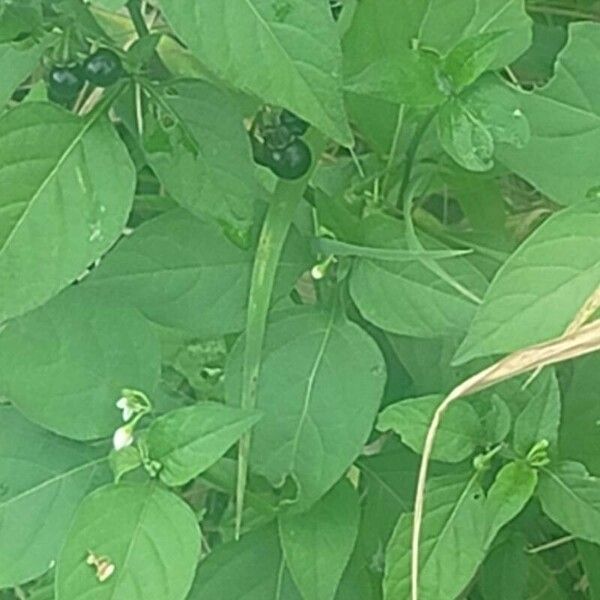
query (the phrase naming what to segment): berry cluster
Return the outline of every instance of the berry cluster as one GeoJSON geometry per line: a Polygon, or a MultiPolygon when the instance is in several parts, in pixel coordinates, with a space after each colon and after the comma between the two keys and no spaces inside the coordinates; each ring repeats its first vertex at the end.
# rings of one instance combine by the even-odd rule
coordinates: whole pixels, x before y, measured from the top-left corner
{"type": "Polygon", "coordinates": [[[68,103],[74,101],[82,89],[86,81],[97,87],[107,87],[115,83],[123,76],[124,72],[120,57],[114,52],[107,48],[101,48],[86,58],[83,64],[77,63],[62,66],[56,65],[51,69],[48,78],[48,98],[59,103],[68,103]]]}
{"type": "Polygon", "coordinates": [[[262,128],[260,133],[263,139],[258,139],[255,135],[251,134],[251,140],[254,160],[258,164],[269,168],[274,174],[283,179],[294,180],[299,178],[306,174],[310,167],[312,160],[312,156],[308,145],[300,138],[305,134],[309,127],[308,123],[293,113],[284,109],[279,115],[276,123],[262,128]]]}

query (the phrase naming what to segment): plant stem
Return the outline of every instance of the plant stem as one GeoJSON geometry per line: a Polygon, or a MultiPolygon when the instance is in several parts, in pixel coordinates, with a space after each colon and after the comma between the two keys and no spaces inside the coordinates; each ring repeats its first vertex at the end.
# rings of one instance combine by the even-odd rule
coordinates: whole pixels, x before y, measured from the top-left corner
{"type": "Polygon", "coordinates": [[[141,5],[139,0],[128,0],[127,5],[126,5],[137,34],[140,38],[144,37],[149,34],[148,28],[142,13],[141,9],[141,5]]]}
{"type": "MultiPolygon", "coordinates": [[[[243,364],[243,377],[241,397],[241,409],[253,409],[256,405],[262,353],[268,315],[276,273],[285,241],[297,207],[301,199],[312,169],[303,179],[293,183],[281,181],[276,189],[262,226],[254,262],[249,295],[243,364]]],[[[251,434],[247,433],[240,440],[238,455],[238,471],[236,491],[235,537],[240,537],[248,468],[251,434]]],[[[324,140],[320,139],[313,146],[313,156],[319,156],[325,147],[324,140]]]]}
{"type": "Polygon", "coordinates": [[[413,137],[407,152],[407,157],[405,169],[400,191],[399,196],[398,205],[399,207],[403,205],[405,197],[409,184],[419,146],[432,121],[437,114],[438,108],[436,107],[428,113],[418,128],[413,137]]]}

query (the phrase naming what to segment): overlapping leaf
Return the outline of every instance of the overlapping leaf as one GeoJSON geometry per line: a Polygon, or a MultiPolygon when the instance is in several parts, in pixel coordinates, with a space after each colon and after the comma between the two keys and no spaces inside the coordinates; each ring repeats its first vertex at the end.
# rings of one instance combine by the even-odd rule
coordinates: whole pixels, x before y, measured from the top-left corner
{"type": "Polygon", "coordinates": [[[32,579],[47,571],[51,563],[55,560],[65,538],[74,511],[85,495],[94,487],[110,479],[105,449],[87,447],[82,444],[66,440],[32,425],[10,407],[1,407],[0,415],[0,587],[14,586],[32,579]]]}
{"type": "Polygon", "coordinates": [[[319,0],[306,0],[302,2],[273,2],[269,0],[241,0],[234,5],[220,0],[205,0],[199,3],[194,0],[161,0],[160,4],[169,23],[201,62],[226,82],[242,90],[253,94],[272,104],[284,106],[298,114],[341,143],[351,145],[352,139],[342,101],[341,70],[341,53],[337,33],[327,5],[319,0]]]}
{"type": "Polygon", "coordinates": [[[82,273],[87,266],[103,254],[121,234],[132,203],[135,180],[133,166],[125,147],[107,121],[98,115],[82,119],[52,105],[39,103],[26,103],[8,112],[0,120],[0,188],[4,191],[0,200],[0,288],[0,322],[23,313],[45,302],[82,273]]]}

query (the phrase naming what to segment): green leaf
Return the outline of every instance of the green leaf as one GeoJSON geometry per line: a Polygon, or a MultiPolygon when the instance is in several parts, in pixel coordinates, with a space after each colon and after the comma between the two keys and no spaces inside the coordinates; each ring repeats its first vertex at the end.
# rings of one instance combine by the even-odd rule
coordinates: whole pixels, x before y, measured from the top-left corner
{"type": "Polygon", "coordinates": [[[538,442],[545,440],[554,448],[557,443],[561,412],[561,401],[558,386],[554,386],[545,394],[538,394],[534,395],[516,419],[514,426],[513,441],[513,449],[523,457],[538,442]]]}
{"type": "Polygon", "coordinates": [[[213,465],[240,437],[245,432],[260,419],[260,414],[255,411],[246,411],[212,402],[204,402],[169,412],[152,423],[146,438],[150,458],[161,463],[160,478],[165,484],[173,487],[183,485],[213,465]]]}
{"type": "Polygon", "coordinates": [[[600,404],[597,400],[597,395],[590,391],[600,389],[600,355],[595,354],[582,358],[573,363],[574,370],[572,379],[565,393],[559,435],[559,445],[562,456],[581,462],[594,474],[600,474],[600,404]]]}
{"type": "Polygon", "coordinates": [[[479,588],[484,600],[505,600],[509,598],[513,600],[525,600],[528,580],[528,565],[529,559],[525,552],[527,540],[524,535],[514,533],[492,549],[482,566],[479,581],[479,588]]]}
{"type": "MultiPolygon", "coordinates": [[[[484,434],[481,422],[476,411],[468,402],[459,400],[453,403],[444,415],[437,434],[432,456],[433,459],[448,462],[460,462],[472,455],[483,440],[484,434]]],[[[377,429],[383,432],[391,430],[400,436],[405,444],[418,453],[422,452],[426,435],[435,411],[443,399],[443,395],[430,395],[416,398],[406,399],[386,407],[380,414],[377,423],[377,429]]]]}
{"type": "Polygon", "coordinates": [[[444,84],[436,73],[426,66],[426,59],[413,50],[424,49],[443,57],[454,54],[450,61],[450,73],[455,75],[456,69],[452,66],[460,59],[470,59],[478,43],[465,55],[475,40],[483,39],[486,35],[490,41],[485,57],[475,56],[477,62],[476,73],[488,68],[496,69],[512,63],[531,43],[531,24],[522,0],[486,0],[479,2],[465,2],[461,0],[413,0],[410,5],[394,0],[362,0],[356,10],[352,24],[344,39],[344,68],[349,79],[366,77],[373,68],[382,78],[395,82],[396,100],[401,102],[398,92],[410,94],[414,100],[434,104],[442,100],[444,84]],[[403,77],[396,77],[389,67],[399,68],[403,77]],[[413,91],[403,81],[417,86],[413,91]]]}
{"type": "Polygon", "coordinates": [[[0,210],[3,215],[0,225],[0,288],[3,292],[0,298],[0,322],[19,315],[42,304],[79,276],[87,266],[106,252],[122,232],[132,203],[135,180],[133,166],[125,147],[113,129],[99,113],[82,119],[52,105],[39,103],[26,103],[4,114],[0,119],[0,164],[5,165],[0,172],[0,187],[4,192],[0,201],[0,210]]]}
{"type": "MultiPolygon", "coordinates": [[[[11,41],[24,34],[31,34],[41,24],[42,18],[42,10],[40,0],[19,0],[19,2],[3,2],[0,6],[0,42],[11,41]]],[[[3,73],[7,76],[11,76],[7,69],[3,73]]]]}
{"type": "MultiPolygon", "coordinates": [[[[230,242],[215,224],[200,221],[184,210],[174,210],[147,222],[119,244],[83,284],[93,289],[101,290],[135,306],[149,319],[161,325],[184,330],[189,334],[205,339],[213,339],[225,334],[243,330],[249,283],[254,253],[253,249],[243,250],[230,242]]],[[[304,243],[293,230],[289,237],[279,269],[275,292],[275,301],[287,294],[299,276],[310,263],[304,243]]]]}
{"type": "Polygon", "coordinates": [[[158,382],[160,371],[160,350],[158,340],[147,322],[136,311],[106,297],[85,293],[81,285],[66,291],[42,307],[8,324],[0,335],[0,395],[8,399],[26,416],[37,424],[68,437],[84,440],[108,436],[120,425],[121,415],[115,404],[124,388],[135,388],[150,394],[158,382]]]}
{"type": "Polygon", "coordinates": [[[109,463],[114,476],[114,482],[117,483],[127,474],[135,470],[143,465],[143,460],[139,450],[136,446],[127,446],[117,451],[112,450],[109,455],[109,463]]]}
{"type": "MultiPolygon", "coordinates": [[[[380,328],[395,333],[418,337],[441,337],[466,331],[477,307],[472,298],[467,297],[448,282],[442,279],[423,262],[397,263],[367,259],[358,259],[352,271],[350,281],[350,292],[362,315],[380,328]]],[[[396,249],[407,249],[408,245],[405,239],[405,228],[401,221],[389,217],[377,216],[365,220],[366,236],[365,245],[396,249]]],[[[482,294],[487,286],[486,278],[464,258],[458,257],[444,262],[444,268],[451,277],[475,294],[482,294]]],[[[424,235],[418,235],[428,249],[435,250],[448,249],[444,245],[424,235]]]]}
{"type": "Polygon", "coordinates": [[[596,201],[587,201],[555,214],[542,225],[520,246],[500,269],[491,284],[467,334],[455,357],[455,363],[463,363],[478,357],[510,352],[561,335],[587,299],[596,289],[600,280],[600,245],[596,242],[600,227],[600,204],[596,201]]]}
{"type": "Polygon", "coordinates": [[[37,43],[33,45],[29,41],[25,43],[0,43],[0,69],[3,74],[2,80],[0,82],[0,108],[4,107],[11,97],[16,88],[26,79],[38,64],[46,46],[42,43],[37,43]]]}
{"type": "MultiPolygon", "coordinates": [[[[420,550],[420,597],[424,600],[438,600],[442,598],[456,598],[467,585],[483,560],[500,528],[515,517],[530,499],[537,480],[536,472],[523,462],[508,463],[500,470],[486,497],[483,493],[476,474],[467,479],[464,475],[451,475],[432,479],[428,484],[420,550]]],[[[410,584],[412,514],[401,516],[387,549],[384,582],[384,595],[386,599],[409,598],[410,584]]]]}
{"type": "Polygon", "coordinates": [[[90,447],[58,437],[31,424],[10,407],[0,407],[0,587],[15,586],[39,576],[48,570],[51,562],[55,560],[65,538],[74,511],[85,495],[96,486],[110,480],[110,473],[106,466],[106,450],[90,447]]]}
{"type": "Polygon", "coordinates": [[[463,40],[445,57],[443,67],[444,73],[450,80],[455,91],[460,91],[477,80],[490,66],[494,61],[499,49],[498,41],[506,32],[491,32],[480,34],[463,40]]]}
{"type": "Polygon", "coordinates": [[[442,103],[446,98],[446,94],[440,82],[439,67],[439,61],[432,55],[406,49],[401,53],[372,62],[356,75],[349,78],[345,86],[346,91],[367,95],[396,103],[406,104],[415,107],[435,106],[442,103]]]}
{"type": "Polygon", "coordinates": [[[357,538],[360,512],[358,495],[347,480],[342,480],[306,513],[296,515],[284,514],[279,520],[279,531],[286,564],[304,600],[332,600],[353,550],[357,538]]]}
{"type": "Polygon", "coordinates": [[[519,105],[519,98],[512,94],[509,88],[499,80],[491,76],[483,78],[460,95],[452,98],[441,109],[438,116],[438,135],[443,148],[459,165],[471,171],[487,171],[493,167],[496,147],[500,143],[510,144],[520,148],[526,145],[530,137],[529,123],[519,105]]]}
{"type": "Polygon", "coordinates": [[[486,536],[484,540],[484,550],[487,550],[502,527],[516,517],[523,509],[534,493],[538,482],[537,472],[524,461],[513,461],[501,468],[487,494],[485,505],[486,521],[486,536]]]}
{"type": "Polygon", "coordinates": [[[276,526],[270,525],[243,536],[240,541],[227,543],[218,547],[200,565],[188,600],[203,600],[210,598],[221,600],[301,600],[302,597],[293,583],[285,565],[285,560],[280,546],[276,526]]]}
{"type": "MultiPolygon", "coordinates": [[[[264,415],[253,431],[250,458],[250,469],[264,476],[275,486],[281,486],[289,476],[298,486],[297,510],[307,509],[339,479],[359,454],[368,436],[377,412],[385,379],[385,367],[381,353],[374,342],[362,329],[340,317],[313,309],[287,311],[273,320],[267,330],[262,356],[262,363],[257,395],[257,407],[264,415]]],[[[236,345],[226,367],[226,394],[230,404],[240,403],[243,337],[236,345]]]]}
{"type": "Polygon", "coordinates": [[[600,543],[600,480],[590,475],[582,464],[573,462],[564,462],[552,468],[543,470],[540,478],[539,491],[540,500],[544,511],[549,517],[564,529],[579,538],[595,543],[600,543]]]}
{"type": "Polygon", "coordinates": [[[200,550],[200,535],[196,517],[189,507],[176,496],[155,485],[147,485],[121,483],[106,486],[95,491],[85,499],[74,516],[67,539],[57,562],[56,573],[56,600],[75,600],[84,597],[92,597],[97,600],[147,600],[184,600],[192,582],[200,550]],[[86,561],[90,553],[114,566],[114,572],[103,583],[98,580],[95,567],[86,561]]]}
{"type": "Polygon", "coordinates": [[[257,96],[266,102],[290,109],[344,145],[352,145],[352,136],[346,119],[341,90],[341,52],[338,36],[327,4],[319,0],[306,0],[299,3],[265,0],[243,0],[237,4],[234,11],[220,0],[206,0],[199,4],[194,0],[161,0],[160,4],[168,22],[201,62],[223,80],[241,90],[257,96]]]}
{"type": "Polygon", "coordinates": [[[590,600],[600,600],[600,546],[581,540],[577,540],[577,549],[581,559],[589,587],[590,600]]]}
{"type": "MultiPolygon", "coordinates": [[[[464,475],[451,475],[430,480],[427,491],[421,540],[420,561],[420,582],[419,597],[425,600],[438,600],[442,598],[456,598],[471,578],[483,558],[482,549],[484,539],[485,521],[484,496],[476,476],[466,479],[464,475]]],[[[410,598],[410,582],[411,538],[413,519],[411,514],[404,514],[400,518],[386,550],[386,567],[383,585],[385,600],[410,598]]]]}
{"type": "Polygon", "coordinates": [[[246,236],[254,218],[255,202],[262,195],[255,179],[255,168],[252,161],[249,138],[243,125],[243,119],[233,98],[209,83],[201,81],[189,81],[175,84],[159,92],[160,103],[156,107],[157,116],[146,119],[146,128],[144,134],[144,148],[150,165],[173,198],[186,209],[200,217],[211,217],[234,230],[241,230],[246,236]]]}
{"type": "Polygon", "coordinates": [[[600,68],[600,31],[595,23],[573,23],[569,29],[569,42],[559,56],[555,69],[556,75],[548,85],[532,93],[518,92],[523,111],[531,124],[531,141],[523,148],[504,147],[499,150],[499,159],[512,170],[528,181],[538,190],[560,204],[569,205],[582,201],[590,191],[596,193],[599,185],[596,157],[600,149],[600,110],[597,73],[600,68]]]}

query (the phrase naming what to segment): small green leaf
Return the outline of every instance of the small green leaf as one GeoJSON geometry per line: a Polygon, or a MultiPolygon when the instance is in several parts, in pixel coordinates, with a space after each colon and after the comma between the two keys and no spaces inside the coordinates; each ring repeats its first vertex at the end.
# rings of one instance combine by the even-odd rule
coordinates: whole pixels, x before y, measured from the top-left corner
{"type": "Polygon", "coordinates": [[[43,42],[32,45],[30,40],[26,42],[0,43],[0,69],[3,74],[2,80],[0,82],[0,110],[6,104],[15,90],[31,73],[38,64],[46,46],[43,42]]]}
{"type": "Polygon", "coordinates": [[[468,170],[477,172],[490,170],[494,164],[493,160],[497,144],[501,143],[510,144],[520,148],[526,146],[530,136],[529,124],[525,115],[521,109],[518,100],[507,86],[491,75],[481,79],[458,96],[451,99],[441,108],[438,118],[438,133],[442,146],[457,163],[468,170]]]}
{"type": "Polygon", "coordinates": [[[255,411],[246,411],[212,402],[203,402],[195,405],[172,411],[153,422],[148,432],[146,439],[150,459],[156,461],[161,465],[159,474],[160,478],[166,485],[173,486],[183,485],[213,465],[239,438],[246,431],[260,419],[260,414],[255,411]]]}
{"type": "MultiPolygon", "coordinates": [[[[437,434],[432,456],[433,459],[448,462],[461,462],[473,454],[478,446],[482,442],[484,433],[480,419],[476,411],[468,402],[459,400],[453,403],[445,413],[442,420],[437,434]]],[[[422,452],[426,435],[435,411],[443,399],[443,395],[431,395],[403,400],[387,407],[380,413],[377,424],[377,429],[383,432],[391,430],[400,436],[405,444],[418,453],[422,452]]]]}
{"type": "Polygon", "coordinates": [[[106,462],[106,450],[102,448],[93,448],[61,438],[29,423],[12,408],[0,407],[0,588],[18,585],[39,576],[48,570],[51,562],[55,560],[65,538],[74,511],[80,502],[91,489],[110,480],[110,474],[106,462]]]}
{"type": "Polygon", "coordinates": [[[116,451],[114,450],[110,452],[109,459],[109,463],[114,476],[114,482],[117,483],[128,473],[135,470],[143,464],[142,457],[137,447],[133,446],[129,446],[116,451]]]}
{"type": "Polygon", "coordinates": [[[358,495],[347,480],[342,480],[306,513],[294,515],[284,514],[279,520],[279,531],[286,564],[304,600],[333,600],[344,570],[350,558],[357,538],[360,512],[358,495]]]}
{"type": "Polygon", "coordinates": [[[148,323],[134,310],[108,297],[88,293],[81,285],[67,290],[44,306],[8,324],[0,336],[0,395],[8,399],[28,418],[44,427],[68,437],[84,440],[110,436],[121,423],[121,414],[115,405],[123,389],[129,387],[144,391],[150,395],[158,382],[160,371],[160,351],[158,339],[148,323]]]}
{"type": "Polygon", "coordinates": [[[120,483],[100,488],[86,498],[74,516],[69,534],[57,562],[56,573],[56,600],[77,600],[85,596],[100,600],[148,600],[184,600],[192,583],[200,550],[200,535],[196,517],[188,506],[176,496],[156,485],[120,483]],[[114,566],[114,571],[104,581],[100,581],[97,568],[86,560],[92,556],[114,566]]]}
{"type": "Polygon", "coordinates": [[[563,462],[555,467],[543,470],[540,478],[539,491],[540,500],[544,511],[548,516],[565,530],[579,538],[595,543],[600,543],[600,479],[590,475],[583,465],[573,462],[563,462]]]}

